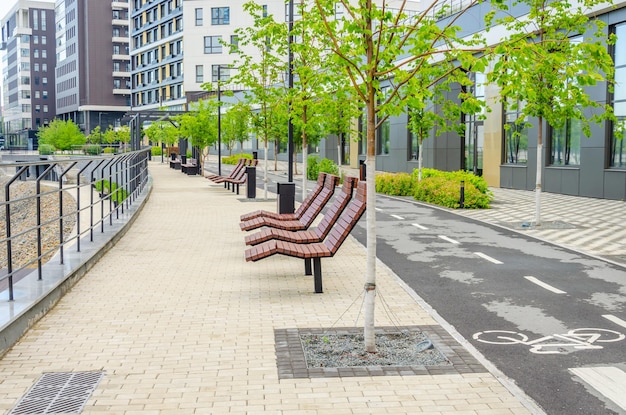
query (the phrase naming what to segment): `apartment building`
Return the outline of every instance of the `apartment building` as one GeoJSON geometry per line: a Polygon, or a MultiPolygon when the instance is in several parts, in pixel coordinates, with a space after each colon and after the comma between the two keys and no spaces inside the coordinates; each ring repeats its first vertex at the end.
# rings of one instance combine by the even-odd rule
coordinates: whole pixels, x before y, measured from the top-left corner
{"type": "Polygon", "coordinates": [[[131,107],[131,72],[129,40],[129,0],[57,0],[55,5],[56,73],[56,99],[57,117],[65,119],[72,119],[87,134],[99,125],[103,132],[110,126],[114,128],[119,126],[121,118],[131,107]]]}
{"type": "Polygon", "coordinates": [[[1,28],[0,50],[5,51],[2,61],[4,121],[3,122],[7,145],[16,148],[36,148],[36,133],[39,127],[47,125],[55,116],[55,95],[54,90],[55,80],[54,69],[55,47],[54,18],[54,4],[28,0],[19,0],[6,16],[2,17],[1,28]]]}
{"type": "MultiPolygon", "coordinates": [[[[225,82],[238,70],[233,64],[236,56],[230,54],[228,45],[237,43],[236,28],[252,26],[254,21],[243,9],[244,0],[226,1],[220,2],[203,0],[134,0],[131,16],[132,37],[131,44],[133,91],[133,110],[153,110],[163,106],[171,110],[185,110],[186,104],[207,95],[207,90],[201,86],[206,83],[213,83],[215,89],[218,78],[225,82]]],[[[283,1],[269,0],[264,7],[266,13],[274,15],[278,21],[286,21],[286,6],[283,1]]],[[[241,87],[229,85],[229,89],[241,90],[241,87]]]]}

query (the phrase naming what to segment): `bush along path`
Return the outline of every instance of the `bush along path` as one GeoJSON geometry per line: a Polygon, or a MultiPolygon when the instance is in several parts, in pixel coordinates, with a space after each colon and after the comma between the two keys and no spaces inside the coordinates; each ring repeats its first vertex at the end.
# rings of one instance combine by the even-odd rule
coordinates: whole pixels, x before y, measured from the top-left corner
{"type": "Polygon", "coordinates": [[[418,181],[418,170],[414,170],[411,174],[407,173],[377,173],[376,178],[376,192],[396,196],[411,196],[417,200],[450,208],[483,209],[489,208],[493,197],[484,178],[475,175],[466,171],[446,172],[433,169],[422,169],[422,179],[418,181]],[[461,206],[461,193],[463,193],[463,206],[461,206]]]}

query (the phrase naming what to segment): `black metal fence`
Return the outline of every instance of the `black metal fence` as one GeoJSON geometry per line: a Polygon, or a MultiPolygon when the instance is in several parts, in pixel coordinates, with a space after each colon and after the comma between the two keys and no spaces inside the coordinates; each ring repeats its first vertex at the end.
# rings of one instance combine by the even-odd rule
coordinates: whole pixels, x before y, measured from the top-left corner
{"type": "Polygon", "coordinates": [[[112,226],[146,188],[148,176],[149,149],[115,155],[106,155],[91,157],[54,156],[42,159],[35,155],[36,161],[0,162],[1,182],[4,188],[4,198],[0,214],[0,291],[8,290],[9,301],[14,301],[14,283],[21,277],[37,270],[39,280],[44,279],[43,271],[45,262],[54,256],[63,264],[65,249],[75,249],[80,252],[82,243],[94,242],[94,232],[105,232],[105,226],[112,226]]]}

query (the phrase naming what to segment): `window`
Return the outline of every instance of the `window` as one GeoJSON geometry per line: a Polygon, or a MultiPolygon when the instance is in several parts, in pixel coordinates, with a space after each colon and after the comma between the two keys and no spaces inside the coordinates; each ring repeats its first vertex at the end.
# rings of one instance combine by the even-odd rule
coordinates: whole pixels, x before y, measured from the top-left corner
{"type": "Polygon", "coordinates": [[[228,66],[224,65],[212,65],[212,81],[214,82],[218,82],[218,81],[222,82],[227,80],[230,79],[230,69],[228,66]]]}
{"type": "Polygon", "coordinates": [[[33,43],[35,44],[39,44],[39,36],[35,35],[33,37],[33,43]]]}
{"type": "Polygon", "coordinates": [[[46,32],[47,28],[46,11],[42,11],[41,14],[41,30],[46,32]]]}
{"type": "Polygon", "coordinates": [[[43,107],[43,111],[44,113],[48,113],[49,112],[49,108],[47,104],[46,106],[44,103],[43,107]]]}
{"type": "Polygon", "coordinates": [[[505,115],[503,136],[504,138],[504,164],[526,164],[528,160],[528,130],[524,124],[525,120],[521,120],[523,107],[524,103],[517,103],[514,105],[503,105],[503,111],[505,115]]]}
{"type": "MultiPolygon", "coordinates": [[[[407,160],[412,161],[417,161],[419,158],[419,135],[412,131],[411,121],[410,123],[411,118],[420,116],[416,109],[412,112],[408,112],[409,121],[407,124],[407,160]]],[[[423,140],[428,137],[430,131],[423,131],[421,135],[423,140]]]]}
{"type": "Polygon", "coordinates": [[[618,122],[611,126],[610,167],[626,168],[626,23],[621,23],[611,28],[618,38],[613,48],[613,58],[615,66],[615,87],[611,99],[614,110],[614,113],[618,120],[618,122]]]}
{"type": "Polygon", "coordinates": [[[202,26],[203,24],[203,9],[201,8],[196,8],[195,11],[195,25],[198,26],[202,26]]]}
{"type": "Polygon", "coordinates": [[[211,8],[211,25],[229,25],[229,7],[221,7],[219,8],[211,8]]]}
{"type": "Polygon", "coordinates": [[[45,49],[44,48],[41,52],[41,57],[45,59],[46,57],[47,59],[47,50],[45,49]]]}
{"type": "Polygon", "coordinates": [[[43,77],[42,80],[42,85],[46,85],[48,84],[48,80],[47,77],[43,77]]]}
{"type": "Polygon", "coordinates": [[[218,54],[222,53],[222,46],[220,42],[222,36],[204,36],[204,54],[218,54]]]}
{"type": "MultiPolygon", "coordinates": [[[[484,143],[484,124],[480,114],[468,114],[463,116],[465,125],[464,140],[464,170],[472,171],[476,175],[482,175],[483,163],[482,159],[484,143]]],[[[466,91],[481,100],[484,100],[485,92],[485,74],[477,72],[468,74],[468,78],[473,82],[471,86],[466,87],[466,91]]]]}
{"type": "Polygon", "coordinates": [[[580,165],[580,148],[582,132],[582,121],[575,119],[568,119],[563,127],[557,129],[549,127],[548,129],[551,140],[551,157],[550,164],[555,166],[580,165]]]}
{"type": "Polygon", "coordinates": [[[47,64],[48,63],[42,63],[41,68],[42,68],[42,72],[47,72],[48,69],[47,64]]]}
{"type": "Polygon", "coordinates": [[[32,16],[33,18],[33,29],[35,30],[39,30],[39,22],[38,24],[39,11],[37,10],[33,10],[32,16]]]}
{"type": "Polygon", "coordinates": [[[42,37],[41,35],[41,43],[44,45],[48,44],[47,43],[47,36],[43,35],[42,37]]]}
{"type": "Polygon", "coordinates": [[[35,72],[39,72],[40,68],[40,65],[37,63],[36,62],[33,66],[34,73],[35,72]]]}
{"type": "Polygon", "coordinates": [[[237,51],[238,49],[238,47],[239,39],[237,35],[231,35],[230,40],[230,44],[232,48],[233,51],[237,51]]]}
{"type": "Polygon", "coordinates": [[[34,49],[33,52],[33,57],[35,58],[39,58],[39,49],[34,49]]]}
{"type": "Polygon", "coordinates": [[[196,65],[196,83],[202,83],[204,82],[203,77],[203,65],[196,65]]]}
{"type": "Polygon", "coordinates": [[[390,146],[390,121],[386,120],[381,124],[377,130],[377,154],[381,155],[385,155],[389,154],[390,146]]]}
{"type": "MultiPolygon", "coordinates": [[[[548,124],[547,135],[549,137],[550,155],[550,164],[554,166],[580,165],[580,149],[582,133],[582,122],[577,119],[567,119],[562,127],[558,128],[554,128],[548,124]]],[[[570,38],[570,43],[581,43],[583,39],[582,35],[570,38]]],[[[568,84],[574,83],[575,79],[568,79],[568,84]]]]}

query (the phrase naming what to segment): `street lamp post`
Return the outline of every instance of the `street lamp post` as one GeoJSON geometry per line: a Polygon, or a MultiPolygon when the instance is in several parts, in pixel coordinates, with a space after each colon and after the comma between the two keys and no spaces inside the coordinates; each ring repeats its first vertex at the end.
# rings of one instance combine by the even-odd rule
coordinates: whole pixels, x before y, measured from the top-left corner
{"type": "MultiPolygon", "coordinates": [[[[294,8],[294,0],[289,0],[289,20],[288,29],[289,33],[288,40],[288,85],[290,92],[293,88],[293,50],[292,52],[293,34],[294,8]]],[[[289,113],[288,124],[288,182],[293,183],[293,155],[294,151],[293,132],[293,124],[289,113]]],[[[291,102],[290,101],[289,109],[291,114],[292,107],[291,102]]],[[[305,189],[304,188],[303,193],[304,195],[305,189]]],[[[302,173],[306,175],[306,172],[302,173]]]]}
{"type": "Polygon", "coordinates": [[[100,142],[101,145],[102,143],[102,134],[101,127],[102,129],[101,124],[101,118],[102,112],[99,112],[99,120],[98,124],[99,128],[100,142]]]}
{"type": "Polygon", "coordinates": [[[221,65],[217,65],[217,87],[218,109],[217,127],[218,129],[218,175],[222,176],[221,175],[221,84],[221,65]]]}

